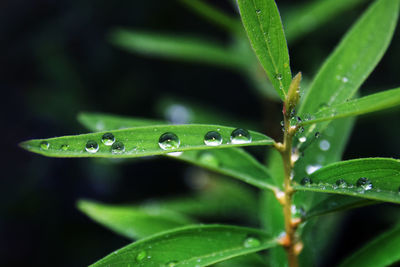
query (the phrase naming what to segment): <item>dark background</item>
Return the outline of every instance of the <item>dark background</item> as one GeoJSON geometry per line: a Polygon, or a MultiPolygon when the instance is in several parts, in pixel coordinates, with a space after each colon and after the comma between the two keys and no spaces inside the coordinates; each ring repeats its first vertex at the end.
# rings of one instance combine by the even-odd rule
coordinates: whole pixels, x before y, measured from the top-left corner
{"type": "MultiPolygon", "coordinates": [[[[94,111],[152,118],[161,118],[153,108],[160,96],[180,96],[226,110],[234,116],[247,117],[257,121],[264,119],[262,101],[249,87],[245,80],[236,73],[211,66],[170,61],[133,55],[112,46],[106,37],[114,27],[121,26],[132,28],[204,36],[224,42],[230,42],[227,34],[192,13],[175,1],[96,1],[6,0],[0,2],[0,82],[2,97],[3,142],[2,177],[0,183],[0,257],[2,266],[78,266],[87,265],[129,242],[92,222],[75,208],[75,202],[81,198],[89,198],[110,203],[124,203],[186,192],[188,187],[184,182],[185,164],[166,159],[144,160],[119,164],[85,159],[50,159],[24,151],[16,145],[23,140],[87,132],[75,119],[79,111],[94,111]]],[[[400,113],[398,109],[360,118],[357,122],[344,158],[379,156],[399,157],[400,113]]],[[[361,5],[330,22],[320,29],[306,36],[289,47],[293,72],[301,71],[309,78],[366,5],[361,5]]],[[[336,245],[327,260],[332,265],[362,243],[392,224],[399,218],[399,209],[393,205],[381,205],[348,212],[336,245]]],[[[384,58],[361,89],[362,94],[399,86],[400,32],[397,28],[392,43],[384,58]]],[[[231,2],[210,1],[235,16],[231,2]]],[[[281,9],[292,6],[294,1],[277,1],[281,9]]]]}

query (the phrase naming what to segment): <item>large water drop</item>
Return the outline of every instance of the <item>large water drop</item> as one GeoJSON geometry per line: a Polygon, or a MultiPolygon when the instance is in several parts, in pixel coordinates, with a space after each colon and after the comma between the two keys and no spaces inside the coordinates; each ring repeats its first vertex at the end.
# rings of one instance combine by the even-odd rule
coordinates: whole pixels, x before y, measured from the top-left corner
{"type": "Polygon", "coordinates": [[[210,131],[208,132],[207,132],[204,138],[204,143],[209,146],[217,146],[221,144],[223,140],[221,135],[218,132],[214,131],[210,131]]]}
{"type": "Polygon", "coordinates": [[[87,141],[87,142],[85,146],[85,150],[90,153],[95,153],[99,150],[99,146],[97,142],[92,140],[91,140],[87,141]]]}
{"type": "Polygon", "coordinates": [[[125,147],[123,143],[119,141],[112,143],[111,151],[113,154],[117,154],[122,153],[125,151],[125,147]]]}
{"type": "Polygon", "coordinates": [[[40,149],[44,150],[48,150],[50,146],[50,143],[46,141],[42,141],[40,144],[40,149]]]}
{"type": "Polygon", "coordinates": [[[356,185],[358,185],[356,186],[365,190],[369,190],[372,189],[373,186],[371,181],[367,178],[366,177],[362,177],[358,179],[356,185]]]}
{"type": "Polygon", "coordinates": [[[107,133],[103,134],[103,135],[101,140],[103,144],[107,146],[111,146],[115,141],[115,138],[113,134],[111,133],[107,133]]]}
{"type": "Polygon", "coordinates": [[[250,133],[246,130],[241,128],[237,128],[231,133],[231,137],[230,138],[232,143],[235,144],[239,144],[250,143],[252,138],[251,137],[250,133]]]}
{"type": "Polygon", "coordinates": [[[159,144],[160,148],[161,148],[164,150],[175,149],[179,148],[180,144],[180,141],[177,135],[171,132],[166,132],[168,133],[165,133],[160,136],[158,144],[159,144]]]}
{"type": "Polygon", "coordinates": [[[253,237],[249,237],[245,239],[243,244],[245,248],[252,248],[257,247],[261,245],[261,241],[257,238],[253,237]]]}

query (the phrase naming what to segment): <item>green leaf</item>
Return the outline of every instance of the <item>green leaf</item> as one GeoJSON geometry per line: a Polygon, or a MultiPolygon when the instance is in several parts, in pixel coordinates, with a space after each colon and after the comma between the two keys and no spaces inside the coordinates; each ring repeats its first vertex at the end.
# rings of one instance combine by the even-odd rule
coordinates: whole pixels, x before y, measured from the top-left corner
{"type": "Polygon", "coordinates": [[[313,206],[306,214],[303,220],[307,220],[314,217],[331,213],[341,211],[352,209],[369,205],[377,204],[379,202],[367,199],[360,198],[356,197],[352,197],[340,195],[333,195],[323,200],[319,203],[313,206]]]}
{"type": "Polygon", "coordinates": [[[186,61],[213,64],[230,68],[243,68],[243,62],[241,56],[235,53],[231,53],[230,48],[225,47],[214,42],[208,41],[193,37],[176,36],[158,33],[147,32],[119,29],[113,31],[110,37],[112,43],[121,48],[130,52],[146,55],[186,61]]]}
{"type": "Polygon", "coordinates": [[[109,131],[112,130],[130,128],[135,127],[155,125],[161,125],[167,123],[160,120],[147,119],[141,118],[135,118],[123,116],[107,114],[103,113],[85,112],[81,112],[78,116],[78,121],[88,129],[93,132],[109,131]]]}
{"type": "Polygon", "coordinates": [[[242,227],[215,225],[196,225],[176,229],[165,232],[140,240],[110,254],[91,266],[118,266],[131,264],[137,266],[177,266],[205,266],[238,256],[248,254],[267,249],[276,245],[276,241],[263,232],[255,229],[242,227]]]}
{"type": "Polygon", "coordinates": [[[268,266],[262,256],[261,256],[256,253],[252,253],[254,254],[250,254],[233,258],[213,265],[215,267],[241,267],[245,266],[254,267],[264,267],[268,266]]]}
{"type": "Polygon", "coordinates": [[[249,154],[240,149],[231,148],[229,149],[216,149],[204,151],[189,151],[182,154],[177,159],[189,162],[198,166],[226,175],[236,178],[254,186],[264,189],[268,189],[275,190],[276,188],[274,180],[271,177],[267,169],[249,154]]]}
{"type": "MultiPolygon", "coordinates": [[[[230,137],[235,128],[213,125],[166,125],[138,127],[111,131],[116,141],[112,146],[105,145],[101,142],[104,132],[51,138],[30,140],[19,144],[24,148],[32,152],[52,157],[97,157],[120,158],[128,158],[166,154],[172,152],[195,150],[201,150],[215,148],[209,146],[204,143],[205,134],[210,131],[217,131],[221,136],[223,141],[217,148],[258,145],[271,145],[275,142],[270,138],[262,134],[253,131],[249,131],[252,139],[251,142],[238,144],[231,142],[230,137]],[[172,148],[165,150],[159,146],[159,139],[165,133],[174,133],[178,139],[170,135],[166,137],[167,142],[172,148]],[[98,143],[98,151],[94,153],[90,153],[84,150],[89,140],[98,143]],[[117,149],[112,153],[113,148],[117,149]]],[[[96,151],[96,145],[92,143],[92,152],[96,151]]]]}
{"type": "Polygon", "coordinates": [[[238,4],[243,24],[245,28],[253,48],[260,62],[267,74],[271,82],[277,91],[282,100],[284,99],[292,79],[290,67],[288,50],[279,12],[274,0],[238,0],[238,4]]]}
{"type": "Polygon", "coordinates": [[[309,176],[312,182],[310,185],[294,185],[295,190],[302,190],[340,194],[353,196],[381,201],[400,203],[400,195],[399,191],[400,185],[400,160],[385,158],[364,158],[339,162],[326,166],[316,171],[309,176]]]}
{"type": "Polygon", "coordinates": [[[81,200],[76,204],[80,210],[95,221],[101,224],[119,234],[128,238],[137,239],[149,236],[159,232],[178,227],[194,223],[195,221],[179,213],[170,210],[147,207],[139,207],[116,205],[108,205],[86,200],[81,200]]]}
{"type": "Polygon", "coordinates": [[[307,2],[305,4],[294,7],[288,12],[282,14],[286,36],[289,43],[293,43],[298,39],[315,30],[323,26],[334,18],[346,11],[366,1],[367,0],[315,0],[317,1],[307,2]]]}
{"type": "Polygon", "coordinates": [[[312,114],[319,110],[322,106],[329,106],[345,102],[353,96],[364,81],[375,67],[382,57],[390,42],[396,25],[399,11],[399,0],[378,0],[368,9],[345,36],[318,72],[306,94],[299,110],[300,117],[306,114],[312,114]]]}
{"type": "Polygon", "coordinates": [[[208,4],[202,0],[178,0],[196,13],[205,18],[209,21],[214,23],[216,25],[235,34],[241,33],[242,31],[241,26],[238,20],[226,14],[220,10],[215,7],[208,4]]]}
{"type": "Polygon", "coordinates": [[[312,124],[323,121],[332,120],[336,119],[350,116],[354,116],[398,106],[400,105],[400,88],[388,90],[346,102],[328,107],[323,108],[313,115],[311,120],[302,121],[301,125],[305,125],[312,124]]]}
{"type": "Polygon", "coordinates": [[[206,218],[210,217],[215,218],[245,218],[254,222],[258,206],[256,197],[253,190],[234,180],[220,177],[214,177],[210,174],[208,179],[201,175],[200,181],[196,180],[189,182],[196,184],[202,184],[204,187],[195,191],[194,193],[186,196],[155,200],[151,200],[139,206],[143,208],[162,209],[171,210],[189,216],[196,218],[206,218]]]}
{"type": "Polygon", "coordinates": [[[392,265],[400,260],[400,223],[390,230],[384,233],[370,242],[361,249],[352,255],[348,258],[340,265],[341,267],[352,266],[375,267],[394,266],[396,265],[392,265]]]}

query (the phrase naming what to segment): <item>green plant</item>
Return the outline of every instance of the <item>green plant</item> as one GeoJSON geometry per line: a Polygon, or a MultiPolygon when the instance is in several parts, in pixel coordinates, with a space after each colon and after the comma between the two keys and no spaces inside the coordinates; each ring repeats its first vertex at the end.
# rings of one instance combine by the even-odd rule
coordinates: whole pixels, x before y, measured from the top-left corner
{"type": "MultiPolygon", "coordinates": [[[[246,43],[243,30],[238,22],[198,0],[181,0],[194,10],[230,32],[235,39],[233,46],[226,49],[202,41],[121,30],[115,31],[111,37],[113,42],[131,51],[156,54],[167,57],[213,63],[245,73],[263,96],[282,102],[283,125],[283,139],[281,143],[261,133],[240,128],[203,124],[170,125],[166,122],[89,113],[80,114],[79,120],[94,133],[26,141],[20,145],[30,151],[52,157],[85,157],[130,158],[154,155],[162,155],[187,162],[242,181],[260,189],[263,197],[260,213],[263,229],[221,225],[196,225],[198,215],[218,214],[221,210],[235,212],[254,220],[256,200],[250,191],[235,184],[216,181],[210,189],[188,198],[168,200],[155,204],[128,206],[111,206],[89,201],[80,201],[77,206],[90,217],[120,234],[132,239],[141,239],[96,262],[94,266],[124,266],[128,265],[151,266],[203,266],[226,263],[230,266],[261,266],[267,263],[274,266],[299,266],[299,256],[301,265],[308,266],[317,258],[314,242],[321,230],[318,224],[325,223],[320,215],[381,202],[400,203],[400,160],[387,158],[369,158],[339,161],[353,123],[351,117],[400,105],[400,87],[360,98],[355,98],[358,89],[382,57],[390,42],[398,19],[400,0],[378,0],[373,3],[346,35],[322,66],[309,86],[300,91],[301,73],[292,78],[287,45],[279,13],[274,0],[238,0],[242,21],[253,49],[268,77],[259,74],[259,66],[246,43]],[[267,166],[262,165],[240,146],[270,146],[267,166]],[[269,250],[268,258],[255,252],[269,250]],[[231,195],[236,201],[220,202],[231,195]]],[[[355,261],[360,266],[386,266],[400,259],[400,229],[399,224],[344,261],[342,266],[354,266],[355,261]]],[[[299,11],[297,18],[312,10],[318,14],[333,13],[361,1],[335,1],[337,9],[332,8],[332,0],[318,2],[299,11]]],[[[295,24],[292,36],[298,36],[301,27],[296,31],[295,24]]],[[[300,19],[296,23],[306,25],[309,21],[300,19]]],[[[201,116],[193,122],[206,123],[201,116]]],[[[327,16],[315,16],[323,21],[327,16]]],[[[219,121],[233,121],[222,117],[219,121]]]]}

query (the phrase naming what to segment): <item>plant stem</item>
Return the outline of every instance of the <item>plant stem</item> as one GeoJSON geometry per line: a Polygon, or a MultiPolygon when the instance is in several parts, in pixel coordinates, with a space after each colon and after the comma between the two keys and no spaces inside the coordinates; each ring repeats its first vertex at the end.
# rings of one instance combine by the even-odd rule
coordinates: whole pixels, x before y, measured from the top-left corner
{"type": "Polygon", "coordinates": [[[286,114],[284,114],[284,123],[285,127],[283,144],[280,143],[275,145],[275,146],[280,153],[282,157],[284,168],[284,198],[281,202],[283,206],[283,210],[285,222],[285,229],[286,235],[282,240],[282,244],[285,248],[287,253],[288,261],[290,267],[298,267],[298,251],[296,251],[296,245],[298,242],[296,235],[296,230],[298,223],[295,223],[292,219],[292,212],[291,208],[292,204],[292,198],[294,191],[291,185],[291,178],[292,170],[293,166],[291,161],[292,151],[292,140],[293,136],[297,129],[290,126],[290,117],[286,114]]]}

